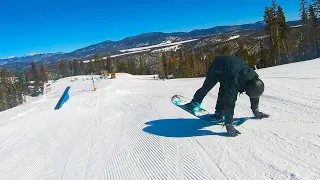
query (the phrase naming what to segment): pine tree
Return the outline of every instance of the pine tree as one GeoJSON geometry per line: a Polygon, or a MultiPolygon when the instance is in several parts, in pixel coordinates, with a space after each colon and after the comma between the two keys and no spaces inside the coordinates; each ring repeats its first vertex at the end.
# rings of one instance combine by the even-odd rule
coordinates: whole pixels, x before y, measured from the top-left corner
{"type": "Polygon", "coordinates": [[[277,56],[277,60],[276,64],[281,63],[281,45],[280,40],[281,42],[280,33],[280,28],[278,22],[279,17],[278,16],[278,12],[277,7],[278,7],[275,1],[276,0],[272,0],[272,5],[271,9],[272,15],[273,27],[273,40],[274,52],[276,52],[277,56]]]}
{"type": "Polygon", "coordinates": [[[145,70],[145,66],[143,61],[140,55],[139,62],[139,74],[142,75],[146,73],[145,70]]]}
{"type": "Polygon", "coordinates": [[[266,23],[265,30],[269,36],[271,39],[272,37],[272,27],[274,23],[272,20],[273,19],[272,16],[272,12],[270,8],[268,7],[265,8],[264,17],[264,22],[266,23]]]}
{"type": "Polygon", "coordinates": [[[38,68],[35,62],[33,61],[31,62],[32,70],[32,74],[34,82],[34,92],[37,92],[40,86],[41,86],[40,81],[40,73],[38,68]]]}
{"type": "Polygon", "coordinates": [[[0,82],[0,111],[4,111],[4,110],[8,109],[7,94],[7,89],[3,82],[0,82]]]}
{"type": "Polygon", "coordinates": [[[8,81],[7,76],[8,78],[8,73],[6,69],[7,68],[3,68],[2,70],[1,68],[0,77],[2,79],[0,79],[4,86],[6,86],[8,82],[6,81],[8,81]]]}
{"type": "Polygon", "coordinates": [[[48,77],[48,69],[44,66],[46,65],[42,65],[40,69],[40,79],[41,83],[47,83],[49,78],[48,77]]]}
{"type": "Polygon", "coordinates": [[[290,60],[290,58],[288,52],[288,46],[289,40],[288,36],[290,32],[289,31],[289,27],[286,21],[285,15],[284,14],[283,9],[280,5],[279,7],[278,5],[277,18],[279,29],[279,39],[282,43],[283,50],[285,51],[286,55],[288,60],[290,60]]]}
{"type": "Polygon", "coordinates": [[[79,60],[75,59],[72,61],[73,65],[74,75],[81,75],[82,74],[81,69],[81,64],[79,60]]]}
{"type": "Polygon", "coordinates": [[[0,76],[0,111],[2,111],[16,106],[23,103],[22,90],[22,86],[20,86],[20,81],[22,81],[21,75],[20,74],[22,73],[15,72],[13,71],[9,72],[4,68],[5,69],[1,69],[0,76]]]}
{"type": "Polygon", "coordinates": [[[28,87],[30,84],[31,79],[30,76],[31,76],[29,71],[25,71],[21,74],[23,74],[22,76],[24,80],[24,85],[23,90],[24,94],[29,94],[31,93],[28,87]]]}
{"type": "Polygon", "coordinates": [[[16,90],[15,96],[17,104],[18,105],[23,104],[23,92],[22,88],[19,83],[20,82],[16,82],[15,81],[14,86],[16,90]]]}
{"type": "Polygon", "coordinates": [[[253,53],[252,54],[248,54],[248,59],[247,57],[248,61],[247,59],[248,63],[248,65],[252,67],[252,68],[256,68],[255,67],[257,63],[257,54],[253,53]]]}
{"type": "Polygon", "coordinates": [[[25,73],[21,72],[17,72],[16,75],[18,77],[18,81],[19,85],[21,88],[22,93],[24,94],[28,94],[27,88],[28,89],[27,83],[28,83],[26,80],[25,73]]]}
{"type": "Polygon", "coordinates": [[[313,5],[317,19],[317,21],[320,17],[320,0],[313,0],[313,5]]]}
{"type": "Polygon", "coordinates": [[[16,96],[17,92],[16,94],[16,90],[14,86],[14,82],[10,82],[9,86],[8,87],[8,97],[7,97],[9,104],[10,108],[17,106],[18,104],[16,96]]]}
{"type": "Polygon", "coordinates": [[[158,70],[158,75],[160,79],[165,78],[165,75],[164,70],[165,72],[164,68],[163,61],[161,60],[159,61],[158,70]]]}
{"type": "Polygon", "coordinates": [[[6,68],[2,68],[4,69],[1,69],[1,73],[0,74],[1,78],[0,85],[0,109],[1,111],[5,110],[9,108],[9,104],[7,98],[9,94],[8,91],[8,78],[6,68]]]}
{"type": "Polygon", "coordinates": [[[152,71],[150,66],[146,66],[146,70],[145,68],[146,72],[146,74],[148,75],[152,75],[151,74],[152,71]]]}
{"type": "Polygon", "coordinates": [[[61,73],[63,78],[68,77],[70,76],[69,69],[68,71],[68,66],[65,61],[61,60],[60,60],[59,64],[59,68],[60,72],[61,73]]]}
{"type": "Polygon", "coordinates": [[[206,66],[205,70],[206,68],[206,74],[210,66],[213,62],[215,58],[215,54],[211,53],[209,53],[206,58],[206,66]]]}
{"type": "Polygon", "coordinates": [[[74,76],[74,70],[72,61],[68,61],[68,66],[69,72],[71,76],[74,76]]]}
{"type": "Polygon", "coordinates": [[[116,68],[117,72],[121,72],[130,73],[128,70],[128,63],[127,63],[123,61],[118,61],[116,65],[116,68]]]}
{"type": "Polygon", "coordinates": [[[227,45],[223,47],[222,52],[223,50],[223,55],[228,56],[232,55],[231,54],[231,49],[229,45],[227,45]]]}
{"type": "MultiPolygon", "coordinates": [[[[275,28],[273,28],[275,21],[274,23],[273,18],[274,20],[271,8],[267,7],[265,9],[264,17],[264,21],[266,24],[265,29],[267,36],[268,34],[269,39],[268,43],[271,48],[272,54],[273,55],[276,53],[275,52],[273,37],[273,29],[275,28]]],[[[274,56],[272,58],[272,59],[276,58],[274,56]]]]}
{"type": "Polygon", "coordinates": [[[138,73],[138,72],[135,60],[131,59],[133,60],[130,60],[129,65],[129,73],[135,75],[139,74],[138,73]]]}
{"type": "Polygon", "coordinates": [[[306,54],[311,54],[309,53],[311,45],[310,44],[310,23],[307,11],[307,4],[305,0],[301,0],[300,7],[300,17],[302,21],[303,25],[303,33],[302,31],[303,37],[303,43],[302,45],[306,44],[307,46],[307,50],[305,51],[309,52],[306,54]]]}
{"type": "Polygon", "coordinates": [[[80,68],[79,73],[82,75],[84,75],[88,73],[86,70],[86,67],[83,61],[80,61],[80,68]]]}
{"type": "Polygon", "coordinates": [[[281,47],[283,47],[283,49],[286,53],[286,54],[289,59],[288,51],[288,47],[286,44],[286,36],[289,29],[286,23],[286,22],[283,10],[280,5],[278,7],[275,1],[276,0],[272,0],[272,6],[270,7],[266,7],[265,10],[264,17],[264,21],[266,24],[265,31],[268,36],[269,36],[268,43],[269,44],[272,57],[271,58],[275,60],[275,65],[279,62],[281,61],[281,47]]]}
{"type": "Polygon", "coordinates": [[[191,56],[193,73],[193,77],[195,77],[199,75],[199,61],[197,61],[197,59],[195,51],[193,49],[191,56]]]}
{"type": "Polygon", "coordinates": [[[249,54],[248,50],[244,47],[244,43],[242,42],[240,42],[239,45],[238,49],[236,53],[236,56],[242,57],[244,60],[248,60],[249,56],[249,54]]]}
{"type": "Polygon", "coordinates": [[[90,58],[89,65],[89,74],[94,73],[95,72],[95,68],[94,64],[90,58]]]}
{"type": "Polygon", "coordinates": [[[278,6],[277,17],[277,19],[279,27],[280,38],[285,40],[289,37],[287,37],[289,33],[289,27],[286,21],[286,19],[285,15],[283,11],[283,8],[280,6],[278,6]]]}
{"type": "Polygon", "coordinates": [[[317,52],[317,38],[316,33],[317,21],[316,12],[313,6],[312,5],[311,3],[309,6],[309,13],[310,21],[309,19],[311,33],[313,37],[313,41],[314,51],[315,57],[313,58],[317,58],[318,57],[317,52]]]}
{"type": "Polygon", "coordinates": [[[196,64],[193,52],[192,51],[189,55],[188,53],[188,60],[186,66],[187,72],[185,73],[187,73],[186,77],[191,78],[195,77],[197,73],[196,64]]]}
{"type": "Polygon", "coordinates": [[[205,76],[207,68],[206,66],[207,62],[206,56],[202,47],[201,50],[200,55],[201,53],[200,59],[199,57],[200,63],[199,63],[200,65],[199,76],[203,77],[204,76],[205,76]]]}
{"type": "Polygon", "coordinates": [[[110,56],[108,56],[106,61],[108,62],[106,62],[107,68],[108,73],[109,72],[113,72],[114,70],[113,62],[110,56]]]}
{"type": "Polygon", "coordinates": [[[168,78],[168,61],[167,57],[165,53],[162,53],[162,64],[164,73],[164,77],[167,78],[168,78]]]}
{"type": "Polygon", "coordinates": [[[94,73],[98,74],[102,74],[101,73],[104,69],[104,62],[101,55],[100,54],[96,54],[94,57],[94,73]]]}
{"type": "Polygon", "coordinates": [[[271,66],[272,62],[272,60],[269,52],[265,47],[260,45],[261,49],[260,50],[260,65],[258,65],[262,68],[268,67],[271,66]]]}
{"type": "Polygon", "coordinates": [[[178,73],[179,77],[182,77],[183,65],[185,62],[185,55],[183,49],[181,48],[179,52],[179,60],[178,69],[178,73]]]}
{"type": "Polygon", "coordinates": [[[179,76],[176,68],[177,66],[177,61],[174,55],[174,52],[172,51],[169,59],[168,66],[168,74],[175,76],[173,77],[177,77],[179,76]]]}
{"type": "Polygon", "coordinates": [[[308,16],[306,8],[306,2],[305,0],[301,0],[300,7],[300,17],[302,21],[303,25],[308,25],[308,16]]]}
{"type": "Polygon", "coordinates": [[[192,55],[186,53],[186,55],[183,54],[183,56],[184,60],[179,62],[179,66],[181,67],[181,72],[180,76],[183,78],[189,78],[194,77],[193,73],[194,75],[193,64],[192,55]]]}
{"type": "Polygon", "coordinates": [[[124,65],[123,64],[124,70],[124,72],[130,73],[130,65],[129,61],[123,61],[124,65]]]}

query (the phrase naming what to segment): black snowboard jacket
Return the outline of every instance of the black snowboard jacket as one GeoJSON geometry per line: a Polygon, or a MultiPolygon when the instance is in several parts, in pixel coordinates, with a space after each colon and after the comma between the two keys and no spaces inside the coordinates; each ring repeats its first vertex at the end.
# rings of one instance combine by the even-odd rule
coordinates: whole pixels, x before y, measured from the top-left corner
{"type": "MultiPolygon", "coordinates": [[[[194,96],[193,100],[197,102],[201,102],[208,92],[219,82],[220,84],[219,94],[216,106],[216,111],[224,113],[226,120],[226,124],[229,124],[233,122],[233,118],[235,105],[239,91],[241,93],[245,91],[245,86],[246,82],[255,78],[259,77],[257,73],[241,58],[236,56],[217,56],[209,67],[205,81],[200,89],[198,89],[194,96]]],[[[250,98],[251,104],[251,109],[258,109],[259,98],[250,98]]]]}

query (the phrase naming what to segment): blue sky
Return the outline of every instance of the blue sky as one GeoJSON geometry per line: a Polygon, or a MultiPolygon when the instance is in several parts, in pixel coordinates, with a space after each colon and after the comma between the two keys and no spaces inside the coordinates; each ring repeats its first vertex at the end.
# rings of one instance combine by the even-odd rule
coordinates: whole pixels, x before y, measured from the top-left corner
{"type": "MultiPolygon", "coordinates": [[[[27,0],[1,0],[0,5],[0,58],[11,56],[21,56],[35,52],[69,52],[93,44],[108,40],[120,40],[128,36],[132,36],[146,32],[162,32],[189,31],[196,29],[208,28],[220,25],[230,25],[247,23],[251,23],[262,20],[265,6],[271,6],[271,0],[230,0],[226,1],[218,0],[171,0],[167,1],[159,0],[118,0],[114,1],[90,0],[27,0]]],[[[277,0],[277,4],[282,6],[288,20],[294,20],[298,19],[299,9],[299,0],[277,0]]]]}

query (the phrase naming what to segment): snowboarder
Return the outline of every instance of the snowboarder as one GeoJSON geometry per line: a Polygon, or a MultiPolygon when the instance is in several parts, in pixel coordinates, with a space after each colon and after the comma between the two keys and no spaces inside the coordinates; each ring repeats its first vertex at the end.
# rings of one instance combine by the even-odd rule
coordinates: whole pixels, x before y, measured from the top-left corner
{"type": "Polygon", "coordinates": [[[235,104],[237,98],[237,94],[245,92],[250,98],[251,106],[252,111],[256,118],[260,119],[269,117],[269,115],[259,111],[258,107],[259,103],[259,98],[264,91],[264,85],[263,81],[259,78],[258,74],[249,66],[246,63],[242,58],[235,56],[219,56],[214,59],[208,70],[206,78],[201,88],[196,91],[192,100],[192,101],[186,104],[186,109],[193,111],[200,107],[204,98],[211,89],[219,82],[220,86],[214,114],[213,113],[213,118],[220,121],[224,119],[225,123],[226,129],[229,135],[233,137],[241,133],[232,126],[235,104]]]}

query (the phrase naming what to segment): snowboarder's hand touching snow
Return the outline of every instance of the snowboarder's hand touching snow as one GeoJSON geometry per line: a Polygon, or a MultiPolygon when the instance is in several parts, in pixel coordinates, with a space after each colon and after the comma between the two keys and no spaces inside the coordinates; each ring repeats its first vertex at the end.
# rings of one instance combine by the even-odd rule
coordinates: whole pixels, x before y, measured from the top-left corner
{"type": "Polygon", "coordinates": [[[234,137],[238,135],[239,134],[241,134],[238,130],[233,127],[233,125],[229,124],[231,125],[226,125],[226,129],[229,135],[229,136],[234,137]]]}
{"type": "Polygon", "coordinates": [[[269,115],[259,111],[258,109],[253,109],[253,111],[252,109],[253,113],[257,119],[268,118],[269,116],[269,115]]]}

